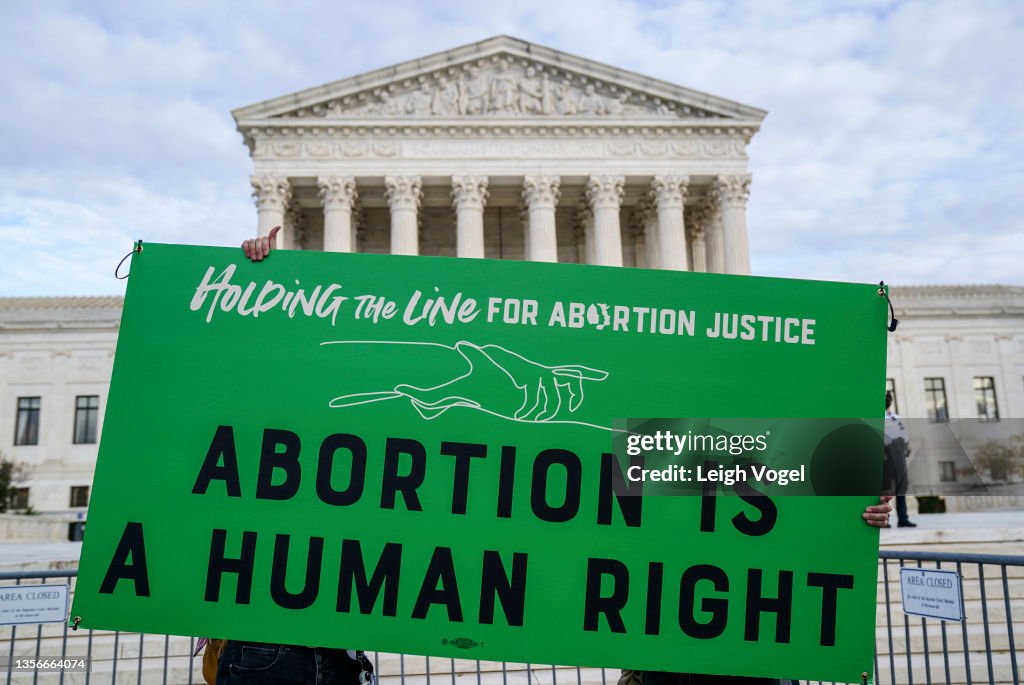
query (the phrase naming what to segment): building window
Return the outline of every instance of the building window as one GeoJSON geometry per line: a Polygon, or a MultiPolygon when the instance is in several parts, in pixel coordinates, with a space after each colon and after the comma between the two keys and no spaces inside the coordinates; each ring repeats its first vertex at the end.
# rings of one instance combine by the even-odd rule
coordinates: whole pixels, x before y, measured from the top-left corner
{"type": "Polygon", "coordinates": [[[18,397],[15,433],[15,445],[38,445],[41,397],[18,397]]]}
{"type": "Polygon", "coordinates": [[[88,507],[89,491],[89,486],[72,486],[71,488],[70,507],[88,507]]]}
{"type": "Polygon", "coordinates": [[[28,509],[29,503],[29,488],[25,487],[20,488],[12,488],[9,492],[9,509],[16,510],[23,510],[28,509]]]}
{"type": "Polygon", "coordinates": [[[99,396],[76,396],[76,405],[73,441],[76,444],[91,444],[96,442],[99,402],[99,396]]]}
{"type": "Polygon", "coordinates": [[[957,480],[955,465],[954,461],[939,461],[940,473],[940,482],[953,482],[957,480]]]}
{"type": "Polygon", "coordinates": [[[927,407],[929,420],[935,423],[944,422],[948,422],[949,418],[947,404],[945,386],[943,378],[925,378],[925,390],[927,407]]]}
{"type": "Polygon", "coordinates": [[[979,419],[986,422],[991,421],[998,421],[999,417],[995,391],[994,380],[992,377],[974,377],[974,390],[979,419]]]}
{"type": "Polygon", "coordinates": [[[887,377],[886,382],[886,390],[888,394],[891,394],[892,402],[891,411],[896,414],[899,414],[898,401],[896,391],[895,380],[887,377]]]}

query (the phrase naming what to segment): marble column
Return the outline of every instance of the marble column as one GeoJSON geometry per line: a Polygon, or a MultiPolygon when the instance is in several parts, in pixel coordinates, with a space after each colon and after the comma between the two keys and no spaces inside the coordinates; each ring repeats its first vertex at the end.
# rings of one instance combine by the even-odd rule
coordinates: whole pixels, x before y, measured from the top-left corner
{"type": "Polygon", "coordinates": [[[527,210],[528,220],[526,230],[525,243],[527,248],[526,259],[530,261],[557,262],[558,258],[555,216],[555,208],[560,197],[560,176],[537,175],[524,177],[522,197],[527,210]]]}
{"type": "Polygon", "coordinates": [[[623,197],[625,177],[621,175],[590,176],[587,185],[587,197],[593,211],[594,223],[593,234],[594,238],[593,263],[608,266],[623,266],[622,241],[619,212],[623,197]]]}
{"type": "Polygon", "coordinates": [[[356,234],[353,224],[353,209],[358,197],[353,176],[331,176],[318,178],[319,196],[323,206],[324,215],[323,248],[325,252],[356,252],[356,234]]]}
{"type": "Polygon", "coordinates": [[[718,176],[715,180],[713,189],[718,199],[721,215],[725,257],[725,273],[750,275],[750,265],[746,223],[746,207],[751,179],[749,174],[718,176]]]}
{"type": "Polygon", "coordinates": [[[531,253],[529,223],[529,209],[526,204],[525,200],[520,197],[520,201],[517,207],[517,215],[523,235],[523,259],[527,261],[527,256],[531,253]]]}
{"type": "Polygon", "coordinates": [[[277,243],[279,250],[289,243],[288,235],[280,235],[285,232],[284,224],[285,212],[291,200],[291,187],[286,177],[265,175],[250,178],[258,214],[257,234],[261,237],[268,235],[271,229],[276,226],[282,226],[282,230],[278,234],[277,243]]]}
{"type": "Polygon", "coordinates": [[[573,234],[576,250],[576,263],[580,264],[584,264],[588,263],[587,256],[587,247],[586,242],[585,227],[578,214],[573,221],[573,234]]]}
{"type": "Polygon", "coordinates": [[[658,268],[670,270],[689,270],[687,255],[684,213],[684,204],[688,189],[689,176],[658,175],[651,181],[652,198],[656,207],[658,219],[657,230],[660,258],[658,268]]]}
{"type": "MultiPolygon", "coordinates": [[[[656,228],[656,216],[649,197],[642,197],[634,208],[634,220],[637,224],[638,230],[642,231],[644,252],[642,263],[644,268],[658,268],[659,260],[658,238],[656,228]]],[[[641,262],[638,257],[638,267],[641,262]]]]}
{"type": "Polygon", "coordinates": [[[720,209],[717,198],[713,192],[702,202],[701,208],[704,219],[704,226],[706,261],[707,272],[720,273],[725,273],[725,252],[720,209]]]}
{"type": "Polygon", "coordinates": [[[279,237],[279,249],[299,250],[305,249],[306,227],[306,218],[302,206],[294,196],[285,209],[283,228],[279,237]],[[281,235],[285,236],[284,241],[280,240],[281,235]]]}
{"type": "Polygon", "coordinates": [[[711,203],[705,199],[697,203],[691,210],[686,223],[691,260],[691,267],[693,271],[710,272],[707,242],[709,228],[711,217],[711,203]]]}
{"type": "Polygon", "coordinates": [[[418,255],[418,212],[422,199],[422,184],[420,176],[385,176],[386,197],[391,213],[391,254],[406,255],[418,255]]]}
{"type": "Polygon", "coordinates": [[[578,236],[582,237],[582,242],[578,242],[578,247],[583,246],[579,254],[581,264],[596,264],[596,254],[594,230],[594,214],[588,198],[585,196],[580,198],[574,221],[578,236]]]}
{"type": "Polygon", "coordinates": [[[484,258],[484,232],[483,213],[488,194],[488,178],[484,176],[458,176],[452,178],[452,189],[451,196],[456,214],[457,257],[484,258]]]}
{"type": "Polygon", "coordinates": [[[693,225],[690,231],[690,244],[692,255],[692,261],[691,266],[693,271],[698,272],[707,272],[707,266],[705,232],[703,225],[693,225]]]}
{"type": "Polygon", "coordinates": [[[629,234],[633,245],[634,265],[638,268],[647,268],[648,263],[647,258],[646,217],[635,207],[633,211],[630,215],[629,224],[629,234]]]}

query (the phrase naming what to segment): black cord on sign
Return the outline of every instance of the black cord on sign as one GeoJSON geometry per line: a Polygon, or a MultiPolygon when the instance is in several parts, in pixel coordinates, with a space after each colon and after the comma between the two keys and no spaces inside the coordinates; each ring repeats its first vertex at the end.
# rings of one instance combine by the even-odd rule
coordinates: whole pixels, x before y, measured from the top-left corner
{"type": "Polygon", "coordinates": [[[887,291],[886,292],[884,281],[880,281],[878,292],[878,296],[886,298],[891,316],[891,320],[887,327],[889,332],[894,332],[898,325],[899,321],[895,316],[894,308],[887,291]]]}
{"type": "Polygon", "coordinates": [[[122,258],[115,269],[114,274],[116,279],[123,280],[129,277],[130,272],[122,276],[119,275],[119,271],[126,260],[134,253],[141,253],[143,250],[142,241],[141,239],[136,242],[136,244],[133,249],[122,258]]]}

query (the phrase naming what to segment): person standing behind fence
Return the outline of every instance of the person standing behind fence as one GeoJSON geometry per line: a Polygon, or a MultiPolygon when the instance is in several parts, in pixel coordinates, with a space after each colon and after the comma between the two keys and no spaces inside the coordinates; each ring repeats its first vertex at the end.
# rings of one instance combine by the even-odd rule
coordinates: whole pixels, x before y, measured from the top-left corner
{"type": "Polygon", "coordinates": [[[885,481],[883,490],[895,493],[897,521],[898,527],[917,527],[910,521],[907,513],[906,494],[908,488],[907,459],[910,453],[909,435],[902,420],[892,409],[893,397],[891,392],[886,392],[886,408],[884,426],[885,481]]]}

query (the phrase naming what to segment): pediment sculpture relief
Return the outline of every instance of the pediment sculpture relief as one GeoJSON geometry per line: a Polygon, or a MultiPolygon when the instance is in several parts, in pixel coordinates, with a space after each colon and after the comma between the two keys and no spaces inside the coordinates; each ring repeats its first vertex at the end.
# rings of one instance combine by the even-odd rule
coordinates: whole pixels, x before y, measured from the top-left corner
{"type": "Polygon", "coordinates": [[[408,80],[290,112],[286,116],[324,117],[370,115],[393,117],[568,116],[595,117],[645,116],[722,118],[718,114],[567,72],[528,62],[502,59],[495,62],[483,60],[412,81],[408,80]]]}

